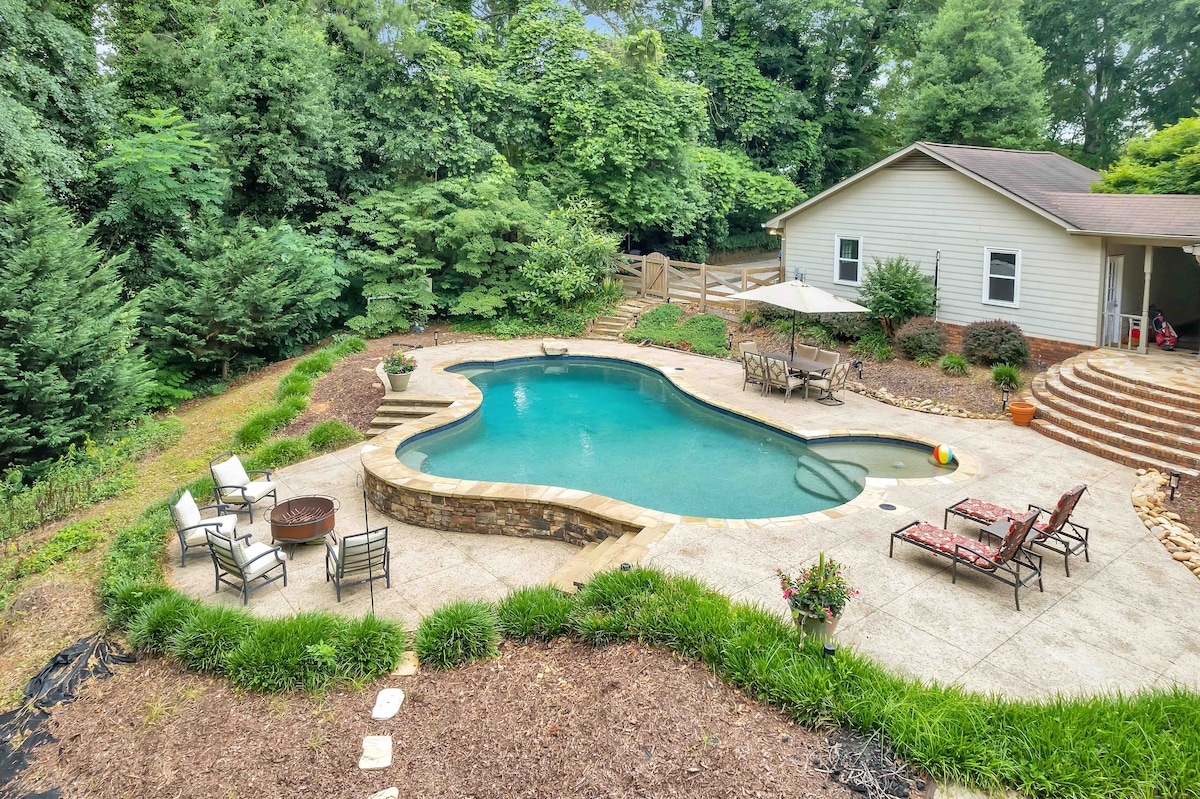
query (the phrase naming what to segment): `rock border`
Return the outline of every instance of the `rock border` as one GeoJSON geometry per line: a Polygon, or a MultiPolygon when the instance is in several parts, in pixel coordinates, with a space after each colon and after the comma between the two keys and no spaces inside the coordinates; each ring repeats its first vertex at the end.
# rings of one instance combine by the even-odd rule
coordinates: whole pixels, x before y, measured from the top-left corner
{"type": "Polygon", "coordinates": [[[913,398],[894,395],[885,387],[872,389],[859,382],[848,381],[846,385],[847,389],[864,396],[893,406],[924,413],[960,418],[995,420],[1005,420],[1011,418],[1008,412],[999,414],[977,413],[949,404],[939,403],[929,398],[913,398]]]}
{"type": "Polygon", "coordinates": [[[1178,514],[1165,510],[1166,492],[1161,488],[1169,483],[1169,477],[1154,469],[1137,469],[1138,478],[1131,495],[1131,501],[1139,518],[1171,554],[1173,559],[1187,567],[1196,577],[1200,579],[1200,542],[1188,526],[1182,523],[1178,514]]]}

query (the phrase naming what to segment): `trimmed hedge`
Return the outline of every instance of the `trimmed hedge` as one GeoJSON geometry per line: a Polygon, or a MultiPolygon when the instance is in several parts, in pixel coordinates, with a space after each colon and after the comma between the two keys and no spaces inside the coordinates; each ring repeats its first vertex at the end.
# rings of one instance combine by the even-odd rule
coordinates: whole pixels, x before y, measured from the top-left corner
{"type": "Polygon", "coordinates": [[[946,351],[947,337],[943,328],[929,316],[912,318],[897,330],[895,340],[897,346],[907,359],[914,360],[922,356],[938,358],[946,351]]]}
{"type": "Polygon", "coordinates": [[[1030,349],[1027,341],[1019,327],[1013,323],[1001,320],[972,322],[962,332],[962,352],[968,361],[990,367],[998,363],[1007,364],[1019,367],[1027,364],[1030,356],[1030,349]]]}

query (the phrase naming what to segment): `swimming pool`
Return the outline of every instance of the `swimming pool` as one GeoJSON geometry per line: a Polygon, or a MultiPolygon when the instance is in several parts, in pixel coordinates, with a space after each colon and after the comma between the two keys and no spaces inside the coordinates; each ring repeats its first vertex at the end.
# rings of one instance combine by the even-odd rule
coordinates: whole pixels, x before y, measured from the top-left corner
{"type": "Polygon", "coordinates": [[[759,518],[797,515],[841,505],[860,493],[867,477],[922,477],[946,474],[955,468],[933,464],[928,447],[900,441],[843,439],[815,444],[690,398],[654,369],[614,359],[569,356],[450,367],[475,383],[484,395],[479,411],[452,425],[413,437],[397,448],[397,457],[408,467],[439,477],[574,488],[659,511],[709,518],[759,518]]]}

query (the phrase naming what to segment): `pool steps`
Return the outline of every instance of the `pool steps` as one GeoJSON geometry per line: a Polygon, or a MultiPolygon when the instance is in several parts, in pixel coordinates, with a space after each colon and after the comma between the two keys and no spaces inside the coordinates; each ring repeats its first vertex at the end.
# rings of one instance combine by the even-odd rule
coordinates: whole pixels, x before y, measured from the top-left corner
{"type": "Polygon", "coordinates": [[[819,458],[832,469],[818,470],[807,457],[800,457],[797,462],[795,482],[801,490],[841,504],[849,501],[860,494],[863,489],[868,470],[860,464],[849,461],[819,458]]]}
{"type": "Polygon", "coordinates": [[[551,584],[568,593],[574,593],[596,573],[619,567],[624,562],[635,566],[649,551],[649,547],[663,538],[671,525],[663,527],[651,526],[637,532],[629,532],[617,537],[611,536],[600,542],[589,543],[550,578],[551,584]]]}
{"type": "Polygon", "coordinates": [[[415,395],[409,396],[404,393],[389,393],[380,404],[367,432],[370,437],[387,431],[407,421],[424,418],[450,405],[454,399],[415,395]]]}

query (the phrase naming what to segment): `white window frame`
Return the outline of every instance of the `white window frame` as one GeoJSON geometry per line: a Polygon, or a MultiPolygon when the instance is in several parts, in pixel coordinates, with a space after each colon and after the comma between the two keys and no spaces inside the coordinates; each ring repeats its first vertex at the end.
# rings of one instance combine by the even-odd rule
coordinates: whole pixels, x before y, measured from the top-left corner
{"type": "Polygon", "coordinates": [[[861,236],[835,234],[833,268],[833,282],[836,284],[852,286],[860,286],[863,274],[865,239],[861,236]],[[847,259],[842,259],[840,255],[842,240],[858,240],[857,279],[853,281],[840,280],[840,262],[847,259]]]}
{"type": "MultiPolygon", "coordinates": [[[[983,261],[982,304],[1012,308],[1020,308],[1020,297],[1022,262],[1022,253],[1020,249],[997,247],[985,247],[983,261]],[[993,253],[999,253],[1015,255],[1015,268],[1013,302],[991,299],[989,295],[991,275],[990,270],[993,253]]],[[[1004,279],[1010,279],[1005,276],[1000,276],[1004,279]]]]}

